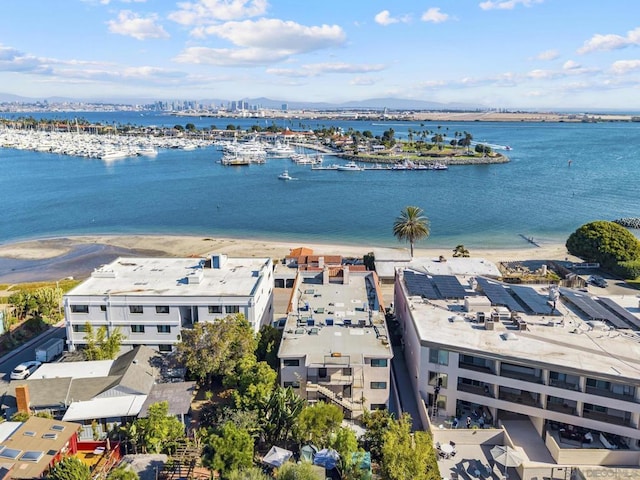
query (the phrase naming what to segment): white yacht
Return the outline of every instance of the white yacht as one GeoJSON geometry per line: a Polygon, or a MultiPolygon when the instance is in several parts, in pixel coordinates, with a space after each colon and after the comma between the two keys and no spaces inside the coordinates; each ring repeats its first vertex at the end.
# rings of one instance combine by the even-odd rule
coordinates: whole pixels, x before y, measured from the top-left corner
{"type": "Polygon", "coordinates": [[[290,176],[287,169],[283,173],[278,176],[278,179],[287,181],[290,180],[295,180],[295,178],[290,176]]]}
{"type": "Polygon", "coordinates": [[[359,166],[359,165],[352,161],[347,163],[343,165],[339,165],[336,169],[336,170],[341,171],[360,171],[364,170],[364,168],[359,166]]]}

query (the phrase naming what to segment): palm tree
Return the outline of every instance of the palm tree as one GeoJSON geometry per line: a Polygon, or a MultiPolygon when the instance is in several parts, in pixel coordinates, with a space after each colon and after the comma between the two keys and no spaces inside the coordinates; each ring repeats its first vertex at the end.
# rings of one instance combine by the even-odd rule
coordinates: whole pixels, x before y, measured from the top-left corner
{"type": "Polygon", "coordinates": [[[466,257],[464,258],[470,257],[470,254],[468,250],[461,244],[462,245],[457,245],[453,250],[453,257],[466,257]]]}
{"type": "Polygon", "coordinates": [[[430,231],[428,218],[423,215],[423,210],[416,206],[407,206],[396,219],[394,224],[393,231],[394,236],[400,241],[408,241],[410,244],[410,253],[412,259],[414,252],[414,243],[418,240],[429,237],[430,231]]]}

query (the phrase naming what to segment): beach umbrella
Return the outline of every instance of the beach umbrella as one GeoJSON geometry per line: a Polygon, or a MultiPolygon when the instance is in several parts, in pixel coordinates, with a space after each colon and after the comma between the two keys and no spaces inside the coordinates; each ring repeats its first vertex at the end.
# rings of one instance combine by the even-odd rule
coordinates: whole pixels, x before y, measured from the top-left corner
{"type": "Polygon", "coordinates": [[[500,464],[504,466],[504,472],[506,478],[506,471],[507,467],[517,467],[522,464],[523,460],[520,456],[517,451],[510,447],[506,446],[502,446],[496,445],[490,451],[491,454],[495,462],[500,464]]]}

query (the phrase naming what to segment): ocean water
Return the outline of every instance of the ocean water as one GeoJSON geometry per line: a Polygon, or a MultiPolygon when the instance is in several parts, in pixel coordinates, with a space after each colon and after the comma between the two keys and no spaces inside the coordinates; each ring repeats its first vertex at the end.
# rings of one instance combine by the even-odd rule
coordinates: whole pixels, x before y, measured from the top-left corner
{"type": "MultiPolygon", "coordinates": [[[[312,171],[309,166],[297,166],[287,159],[269,159],[266,164],[247,167],[225,167],[218,163],[222,153],[213,147],[194,151],[162,150],[156,158],[132,158],[107,165],[99,160],[0,148],[0,243],[39,238],[84,234],[188,234],[260,239],[394,246],[400,245],[391,233],[394,220],[406,205],[418,205],[430,220],[431,236],[417,246],[453,247],[461,243],[470,248],[491,248],[527,246],[521,234],[540,243],[564,242],[569,234],[582,224],[593,220],[640,216],[640,123],[472,123],[346,122],[287,120],[285,125],[293,129],[335,125],[378,134],[393,127],[396,137],[407,139],[409,130],[438,129],[452,139],[455,132],[469,131],[476,141],[512,146],[507,165],[451,166],[448,171],[372,171],[358,172],[312,171]],[[276,178],[286,168],[296,181],[284,182],[276,178]]],[[[190,123],[200,127],[233,125],[237,126],[281,124],[282,120],[233,119],[177,117],[131,113],[53,114],[49,117],[83,118],[104,123],[169,126],[190,123]]],[[[324,163],[341,162],[328,156],[324,163]]],[[[34,118],[46,117],[34,112],[34,118]]]]}

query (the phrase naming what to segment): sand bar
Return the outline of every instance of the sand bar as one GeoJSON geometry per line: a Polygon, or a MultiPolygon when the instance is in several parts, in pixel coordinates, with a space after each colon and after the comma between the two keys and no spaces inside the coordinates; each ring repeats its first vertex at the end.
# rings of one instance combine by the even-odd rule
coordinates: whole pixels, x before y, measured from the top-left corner
{"type": "MultiPolygon", "coordinates": [[[[81,278],[88,276],[93,269],[120,256],[201,256],[216,252],[238,257],[269,257],[280,260],[293,249],[302,246],[313,249],[316,254],[338,254],[348,257],[359,257],[380,247],[361,245],[343,245],[327,243],[287,242],[247,239],[192,236],[142,235],[97,235],[44,239],[0,245],[0,283],[15,283],[44,280],[54,280],[70,276],[81,278]]],[[[545,244],[540,247],[526,246],[516,249],[471,249],[470,256],[483,258],[493,262],[527,260],[581,260],[568,254],[564,244],[545,244]]],[[[415,257],[435,258],[452,256],[452,250],[445,248],[417,248],[414,253],[415,257]]],[[[407,245],[398,242],[397,251],[407,252],[407,245]]]]}

